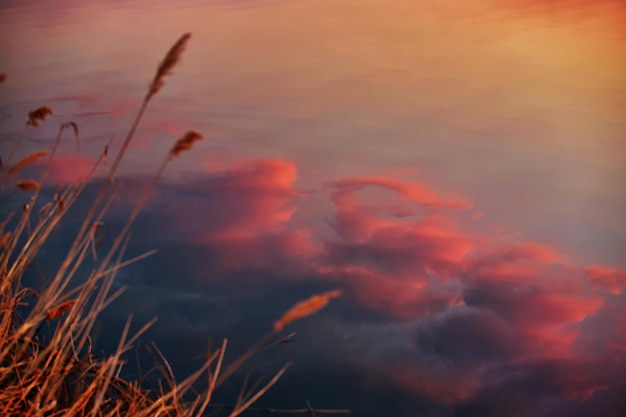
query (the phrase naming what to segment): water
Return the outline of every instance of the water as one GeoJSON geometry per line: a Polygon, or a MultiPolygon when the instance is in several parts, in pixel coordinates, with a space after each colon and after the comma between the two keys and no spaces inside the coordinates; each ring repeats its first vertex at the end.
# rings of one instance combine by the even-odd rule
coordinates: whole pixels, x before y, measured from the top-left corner
{"type": "MultiPolygon", "coordinates": [[[[522,391],[526,402],[538,401],[556,414],[617,409],[616,383],[626,375],[623,367],[607,377],[586,370],[623,359],[624,319],[618,314],[626,264],[626,191],[626,54],[622,1],[571,2],[419,1],[127,1],[5,1],[0,2],[1,62],[7,77],[0,98],[2,155],[20,130],[27,112],[44,103],[54,109],[53,117],[39,128],[28,130],[20,156],[49,145],[60,123],[73,119],[81,128],[82,146],[79,154],[68,139],[52,179],[69,182],[83,174],[113,134],[119,144],[166,49],[185,31],[194,33],[184,59],[149,106],[120,175],[132,182],[153,173],[175,139],[191,128],[206,134],[204,142],[174,162],[136,225],[131,252],[158,248],[159,256],[123,270],[118,280],[131,288],[108,320],[121,319],[130,308],[143,318],[159,315],[160,323],[151,334],[184,370],[184,359],[202,352],[208,337],[229,336],[236,350],[259,335],[292,303],[313,293],[339,287],[345,294],[325,312],[294,325],[302,341],[259,362],[257,371],[266,373],[283,360],[297,359],[297,368],[267,399],[265,404],[303,406],[307,397],[320,407],[354,408],[356,415],[503,415],[516,408],[513,392],[522,391]],[[580,386],[569,386],[560,365],[584,375],[580,386]],[[582,404],[579,399],[603,387],[582,404]],[[540,367],[555,378],[536,374],[540,367]]],[[[128,191],[110,223],[113,230],[137,192],[128,191]]]]}

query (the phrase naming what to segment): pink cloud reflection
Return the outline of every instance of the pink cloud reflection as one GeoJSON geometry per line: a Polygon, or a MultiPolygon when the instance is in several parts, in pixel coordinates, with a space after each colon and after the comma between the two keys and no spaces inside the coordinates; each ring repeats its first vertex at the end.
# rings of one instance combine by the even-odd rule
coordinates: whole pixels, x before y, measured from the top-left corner
{"type": "MultiPolygon", "coordinates": [[[[217,255],[222,275],[239,269],[271,271],[285,279],[316,276],[344,289],[346,300],[397,322],[418,323],[401,331],[413,333],[414,341],[396,346],[403,359],[383,373],[385,377],[443,404],[463,404],[476,400],[485,389],[505,386],[510,369],[521,369],[518,384],[531,384],[542,377],[548,390],[563,398],[587,398],[613,384],[617,377],[602,378],[590,363],[605,365],[624,352],[624,335],[605,340],[613,348],[603,353],[583,341],[593,339],[594,327],[582,325],[591,318],[605,316],[611,328],[624,329],[622,315],[606,313],[611,298],[622,294],[626,280],[626,271],[594,266],[580,266],[549,245],[469,232],[464,222],[472,221],[473,204],[462,199],[441,197],[442,193],[423,183],[376,177],[343,179],[328,185],[325,191],[333,211],[318,213],[319,226],[331,225],[333,236],[313,239],[312,226],[293,223],[303,193],[297,189],[297,170],[293,163],[277,159],[252,161],[221,170],[212,169],[206,177],[197,181],[192,190],[201,200],[187,207],[175,206],[181,223],[193,218],[193,227],[174,226],[193,241],[210,246],[217,255]],[[562,372],[569,364],[584,373],[572,383],[572,372],[562,372]],[[542,362],[548,364],[544,375],[536,371],[542,362]],[[425,364],[448,363],[443,369],[425,364]],[[459,350],[454,347],[460,343],[467,348],[459,350]]],[[[357,349],[350,359],[365,367],[387,366],[364,353],[361,360],[357,349]]]]}

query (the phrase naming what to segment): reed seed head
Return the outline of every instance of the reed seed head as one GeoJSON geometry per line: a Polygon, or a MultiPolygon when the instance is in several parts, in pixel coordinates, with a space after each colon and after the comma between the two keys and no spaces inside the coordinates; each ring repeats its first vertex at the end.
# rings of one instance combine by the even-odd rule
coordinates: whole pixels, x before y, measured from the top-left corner
{"type": "Polygon", "coordinates": [[[180,62],[182,55],[191,36],[191,33],[186,33],[172,46],[159,66],[153,80],[150,85],[147,98],[150,98],[160,90],[164,84],[164,77],[171,75],[174,67],[180,62]]]}
{"type": "Polygon", "coordinates": [[[47,156],[49,152],[43,151],[37,151],[22,159],[13,165],[9,170],[7,174],[8,176],[12,176],[14,174],[20,169],[25,166],[38,162],[40,158],[47,156]]]}
{"type": "Polygon", "coordinates": [[[35,181],[29,180],[25,180],[27,181],[19,181],[14,184],[21,190],[24,191],[34,191],[32,190],[38,191],[41,187],[39,183],[35,181]]]}
{"type": "Polygon", "coordinates": [[[38,121],[44,121],[48,115],[52,114],[51,108],[47,106],[42,106],[30,112],[29,111],[28,120],[28,124],[35,126],[39,125],[38,121]]]}
{"type": "Polygon", "coordinates": [[[286,326],[294,321],[311,315],[325,307],[331,299],[339,297],[342,293],[341,290],[332,290],[321,294],[315,295],[306,300],[296,303],[293,307],[283,314],[283,315],[279,320],[274,323],[274,331],[279,332],[286,326]]]}
{"type": "Polygon", "coordinates": [[[194,143],[202,139],[203,139],[203,135],[196,131],[188,131],[187,133],[177,140],[177,141],[170,151],[170,155],[173,157],[177,157],[184,151],[192,149],[194,143]]]}

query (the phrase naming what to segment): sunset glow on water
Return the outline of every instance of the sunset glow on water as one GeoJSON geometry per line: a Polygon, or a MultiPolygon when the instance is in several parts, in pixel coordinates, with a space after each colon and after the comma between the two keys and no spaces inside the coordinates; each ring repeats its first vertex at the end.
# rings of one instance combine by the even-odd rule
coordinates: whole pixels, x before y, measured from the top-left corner
{"type": "MultiPolygon", "coordinates": [[[[54,114],[39,127],[28,129],[19,156],[50,147],[60,124],[73,120],[81,127],[81,150],[68,138],[50,172],[49,187],[82,179],[113,136],[113,153],[129,128],[159,62],[167,48],[186,31],[193,34],[182,61],[149,106],[118,176],[126,182],[106,222],[105,240],[119,230],[142,189],[179,136],[194,128],[206,138],[171,164],[134,228],[128,257],[156,248],[159,254],[121,270],[116,281],[128,291],[106,311],[97,334],[103,350],[114,346],[130,310],[138,321],[160,318],[145,340],[154,340],[181,375],[190,372],[209,341],[228,336],[234,355],[253,342],[292,304],[313,294],[338,289],[344,294],[321,312],[292,326],[298,341],[259,356],[245,371],[267,377],[288,360],[296,364],[258,404],[274,408],[315,407],[353,409],[353,416],[624,416],[626,411],[626,149],[626,10],[621,1],[369,0],[211,1],[0,0],[0,72],[8,75],[0,90],[0,145],[3,158],[21,130],[28,111],[47,104],[54,114]]],[[[81,204],[55,237],[61,243],[80,220],[81,204]]],[[[53,245],[41,253],[41,271],[55,264],[60,249],[53,245]]],[[[95,176],[93,187],[106,175],[104,169],[95,176]]]]}

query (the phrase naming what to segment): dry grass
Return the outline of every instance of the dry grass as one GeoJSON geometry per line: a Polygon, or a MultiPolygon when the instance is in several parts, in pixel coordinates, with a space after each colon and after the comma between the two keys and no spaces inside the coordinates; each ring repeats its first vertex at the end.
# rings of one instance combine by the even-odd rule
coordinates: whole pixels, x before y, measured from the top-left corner
{"type": "Polygon", "coordinates": [[[8,171],[7,176],[12,176],[16,173],[21,169],[26,166],[37,163],[39,160],[50,154],[46,151],[37,151],[23,158],[12,166],[8,171]]]}
{"type": "MultiPolygon", "coordinates": [[[[175,142],[105,255],[96,261],[92,272],[77,285],[75,277],[79,268],[92,251],[99,237],[98,230],[118,189],[112,181],[150,99],[163,87],[163,80],[179,62],[191,35],[187,33],[175,43],[159,66],[137,115],[108,172],[109,181],[104,181],[59,267],[39,293],[23,285],[22,278],[46,241],[108,156],[110,144],[105,147],[88,177],[80,183],[60,186],[50,202],[39,203],[40,192],[64,132],[71,127],[79,146],[78,125],[72,121],[61,126],[51,151],[39,151],[22,158],[5,172],[1,164],[0,185],[4,190],[16,187],[26,192],[17,195],[26,200],[20,209],[10,213],[0,226],[0,416],[202,416],[212,406],[234,417],[245,411],[276,382],[286,370],[289,364],[280,369],[266,385],[241,395],[235,404],[227,406],[212,405],[215,390],[249,358],[263,349],[289,341],[292,335],[276,340],[279,331],[294,320],[313,313],[326,305],[330,299],[340,295],[337,291],[325,293],[298,304],[278,320],[265,338],[228,366],[224,365],[226,339],[216,351],[208,351],[204,364],[183,381],[176,381],[165,358],[161,357],[156,365],[162,372],[165,383],[158,392],[146,390],[139,381],[126,380],[120,377],[123,364],[122,357],[154,322],[149,322],[133,335],[129,334],[131,320],[127,322],[115,352],[103,358],[96,358],[92,353],[91,331],[99,315],[122,291],[112,292],[113,280],[119,269],[151,253],[129,260],[123,260],[131,226],[170,161],[192,147],[203,135],[192,130],[175,142]],[[40,179],[13,180],[22,168],[46,158],[40,179]],[[201,379],[206,380],[207,389],[197,393],[193,386],[201,379]]],[[[6,168],[17,151],[27,129],[37,127],[52,111],[48,106],[43,106],[31,112],[6,161],[6,168]]],[[[293,412],[314,414],[316,409],[293,410],[293,412]]],[[[317,410],[323,412],[345,412],[345,410],[317,410]]],[[[7,78],[0,74],[0,83],[7,78]]],[[[276,413],[290,410],[271,410],[276,413]]]]}

